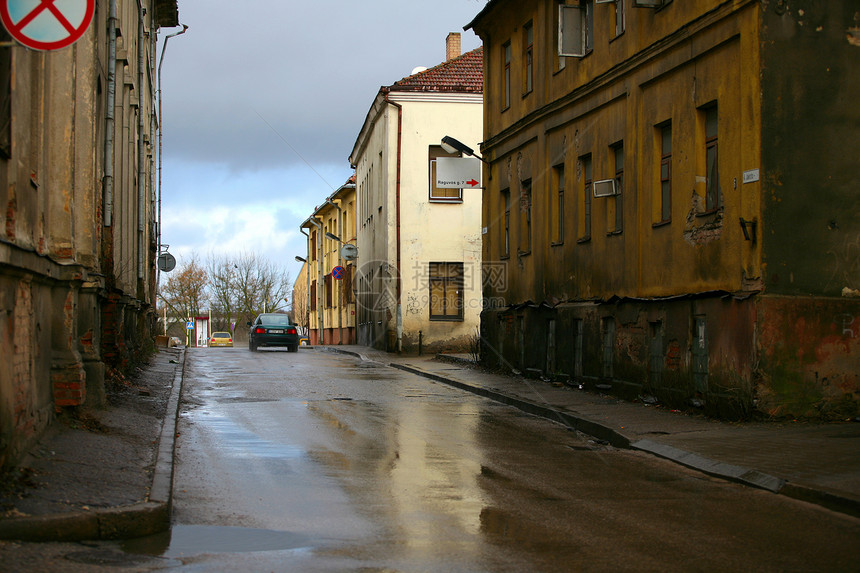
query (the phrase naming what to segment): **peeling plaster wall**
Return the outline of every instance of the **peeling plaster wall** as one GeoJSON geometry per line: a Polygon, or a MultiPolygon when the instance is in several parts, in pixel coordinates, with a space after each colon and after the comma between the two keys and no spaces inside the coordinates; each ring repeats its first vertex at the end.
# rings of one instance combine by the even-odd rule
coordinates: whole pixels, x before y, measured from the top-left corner
{"type": "Polygon", "coordinates": [[[671,3],[659,10],[631,9],[623,36],[606,36],[611,10],[594,10],[594,51],[583,58],[569,58],[559,70],[553,45],[554,2],[498,3],[474,25],[485,43],[486,121],[482,150],[490,162],[490,183],[484,194],[484,266],[494,278],[483,289],[490,308],[481,315],[485,360],[499,366],[594,381],[604,379],[617,392],[632,396],[646,390],[675,403],[702,396],[709,411],[742,417],[757,409],[769,415],[823,416],[860,413],[856,374],[860,369],[853,325],[860,312],[860,75],[860,5],[851,0],[694,0],[671,3]],[[586,197],[585,164],[591,158],[592,182],[615,176],[612,148],[624,141],[622,232],[614,228],[618,199],[586,197]],[[706,203],[705,111],[716,103],[718,111],[718,170],[720,202],[711,210],[706,203]],[[535,90],[520,97],[522,23],[530,21],[546,35],[536,42],[535,90]],[[661,127],[671,122],[671,198],[666,218],[661,207],[661,127]],[[553,169],[564,164],[564,237],[554,234],[553,169]],[[532,180],[531,249],[521,249],[527,232],[520,213],[522,181],[532,180]],[[501,106],[503,42],[511,41],[511,106],[501,106]],[[504,190],[511,191],[510,252],[504,250],[504,190]],[[566,364],[577,344],[585,344],[578,364],[566,364]],[[649,368],[655,355],[666,368],[660,378],[649,368]],[[604,348],[606,331],[617,340],[611,353],[604,348]],[[657,345],[652,330],[657,322],[665,330],[657,345]],[[621,307],[636,307],[635,318],[621,307]],[[607,371],[607,355],[617,359],[607,371]],[[579,339],[569,332],[581,328],[579,339]]]}
{"type": "Polygon", "coordinates": [[[764,179],[763,194],[765,284],[769,294],[841,297],[844,288],[860,290],[860,129],[860,46],[857,39],[860,28],[860,3],[849,1],[793,0],[789,2],[770,2],[764,12],[762,34],[762,139],[768,143],[763,150],[764,179]]]}
{"type": "Polygon", "coordinates": [[[860,4],[853,1],[796,0],[765,3],[762,21],[762,136],[763,142],[762,227],[764,292],[760,324],[761,376],[759,387],[762,408],[770,413],[797,416],[852,417],[860,411],[860,349],[857,326],[860,315],[860,117],[860,4]]]}
{"type": "MultiPolygon", "coordinates": [[[[145,141],[144,169],[153,168],[151,120],[154,79],[149,76],[153,59],[149,37],[145,37],[144,86],[137,77],[138,4],[121,3],[120,24],[125,49],[119,51],[113,226],[104,227],[103,179],[104,175],[107,38],[107,0],[99,0],[93,25],[73,46],[53,52],[37,52],[18,46],[0,48],[1,129],[0,146],[0,467],[13,466],[53,421],[55,411],[67,407],[101,407],[104,403],[106,369],[112,367],[122,368],[145,357],[152,346],[150,329],[154,291],[154,258],[150,171],[139,184],[139,141],[145,141]],[[146,133],[139,132],[136,113],[143,114],[146,133]]],[[[147,2],[147,30],[153,33],[154,3],[147,2]]],[[[176,8],[175,2],[160,2],[164,9],[176,8]]]]}

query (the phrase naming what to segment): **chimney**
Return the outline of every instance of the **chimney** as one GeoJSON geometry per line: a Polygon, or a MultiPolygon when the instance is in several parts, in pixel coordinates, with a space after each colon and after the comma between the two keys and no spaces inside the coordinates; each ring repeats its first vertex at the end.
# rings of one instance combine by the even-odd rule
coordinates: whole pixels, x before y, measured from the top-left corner
{"type": "Polygon", "coordinates": [[[461,55],[461,36],[459,32],[450,32],[446,39],[446,62],[461,55]]]}

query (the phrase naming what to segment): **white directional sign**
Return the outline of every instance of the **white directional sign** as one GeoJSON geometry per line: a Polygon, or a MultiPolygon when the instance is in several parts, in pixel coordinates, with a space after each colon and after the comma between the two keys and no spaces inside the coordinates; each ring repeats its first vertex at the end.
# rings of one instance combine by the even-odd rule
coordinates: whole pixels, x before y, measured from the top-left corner
{"type": "Polygon", "coordinates": [[[482,174],[481,160],[472,157],[460,158],[452,158],[440,157],[436,159],[436,181],[435,183],[437,188],[457,188],[474,189],[481,188],[482,174]]]}
{"type": "Polygon", "coordinates": [[[37,50],[55,50],[67,47],[79,39],[87,30],[92,20],[95,9],[95,0],[0,0],[0,19],[12,37],[26,47],[37,50]]]}

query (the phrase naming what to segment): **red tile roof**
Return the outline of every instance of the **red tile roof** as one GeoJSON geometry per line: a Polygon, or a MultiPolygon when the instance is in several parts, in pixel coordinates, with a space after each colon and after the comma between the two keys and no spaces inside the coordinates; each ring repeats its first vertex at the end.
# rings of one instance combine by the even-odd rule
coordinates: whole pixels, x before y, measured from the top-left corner
{"type": "Polygon", "coordinates": [[[451,92],[483,93],[483,46],[476,49],[431,68],[402,79],[390,86],[389,91],[451,92]]]}

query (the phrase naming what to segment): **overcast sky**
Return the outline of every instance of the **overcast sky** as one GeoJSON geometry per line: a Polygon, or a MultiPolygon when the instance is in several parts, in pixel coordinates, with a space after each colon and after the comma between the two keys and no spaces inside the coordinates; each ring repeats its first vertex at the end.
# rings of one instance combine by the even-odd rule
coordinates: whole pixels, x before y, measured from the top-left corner
{"type": "MultiPolygon", "coordinates": [[[[270,0],[178,0],[180,21],[190,27],[186,34],[169,39],[163,62],[163,240],[182,266],[194,251],[204,260],[211,253],[254,252],[287,267],[294,279],[300,268],[293,257],[306,255],[306,242],[297,227],[352,174],[347,158],[378,89],[409,75],[416,66],[431,67],[445,60],[445,38],[450,31],[461,32],[463,52],[479,47],[480,39],[462,29],[485,5],[485,0],[438,0],[429,3],[412,0],[330,0],[326,1],[270,0]]],[[[159,51],[164,37],[176,29],[161,29],[159,51]]]]}

